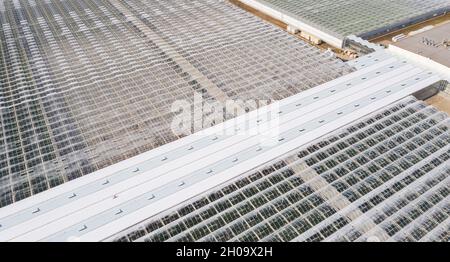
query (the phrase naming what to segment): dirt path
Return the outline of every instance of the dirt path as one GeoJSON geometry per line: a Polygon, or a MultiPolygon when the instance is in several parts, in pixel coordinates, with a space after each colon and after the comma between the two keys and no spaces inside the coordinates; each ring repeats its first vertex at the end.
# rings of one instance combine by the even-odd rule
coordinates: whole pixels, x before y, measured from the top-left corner
{"type": "Polygon", "coordinates": [[[447,94],[443,92],[442,92],[427,100],[425,101],[429,104],[432,105],[440,110],[445,112],[449,114],[450,116],[450,95],[447,94]]]}

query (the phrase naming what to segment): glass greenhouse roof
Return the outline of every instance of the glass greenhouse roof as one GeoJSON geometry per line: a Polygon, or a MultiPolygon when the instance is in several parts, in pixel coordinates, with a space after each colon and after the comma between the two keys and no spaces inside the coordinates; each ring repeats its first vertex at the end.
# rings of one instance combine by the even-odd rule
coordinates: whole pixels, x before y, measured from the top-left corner
{"type": "Polygon", "coordinates": [[[157,1],[49,0],[43,1],[1,0],[0,6],[0,208],[178,139],[169,129],[174,113],[170,110],[174,101],[181,100],[193,103],[195,92],[203,94],[204,98],[220,101],[231,99],[278,99],[285,98],[348,73],[353,69],[337,59],[332,58],[274,26],[264,22],[227,2],[202,0],[188,1],[157,1]]]}
{"type": "Polygon", "coordinates": [[[278,10],[283,13],[290,14],[302,21],[313,26],[317,29],[328,33],[342,39],[349,35],[370,36],[371,33],[383,32],[397,26],[400,26],[416,19],[421,20],[433,17],[436,14],[443,14],[450,10],[450,0],[379,0],[374,1],[366,0],[254,0],[256,1],[265,4],[278,10]]]}

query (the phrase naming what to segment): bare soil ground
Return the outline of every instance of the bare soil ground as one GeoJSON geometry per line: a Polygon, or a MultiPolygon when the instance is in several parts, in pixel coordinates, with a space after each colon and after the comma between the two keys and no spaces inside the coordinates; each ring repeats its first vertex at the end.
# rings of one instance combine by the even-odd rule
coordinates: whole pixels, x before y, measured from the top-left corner
{"type": "Polygon", "coordinates": [[[437,108],[442,111],[448,113],[450,116],[450,95],[447,94],[443,92],[440,92],[440,93],[433,97],[425,101],[429,104],[437,108]]]}

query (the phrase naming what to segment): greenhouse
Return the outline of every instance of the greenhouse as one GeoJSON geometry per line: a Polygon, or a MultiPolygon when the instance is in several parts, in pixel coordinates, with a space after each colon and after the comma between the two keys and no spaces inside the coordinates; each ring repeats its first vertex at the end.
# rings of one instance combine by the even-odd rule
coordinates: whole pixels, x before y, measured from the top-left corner
{"type": "Polygon", "coordinates": [[[450,241],[450,120],[444,98],[449,87],[448,79],[433,68],[370,41],[371,36],[448,12],[450,0],[347,1],[273,0],[243,0],[239,2],[223,0],[75,0],[0,0],[0,242],[101,242],[307,242],[450,241]],[[321,34],[352,50],[343,50],[305,39],[291,21],[321,34]],[[286,20],[284,24],[246,5],[252,2],[266,11],[273,9],[286,20]],[[187,133],[176,133],[174,122],[183,112],[188,114],[187,133]],[[225,112],[230,101],[239,105],[225,112]],[[180,103],[188,106],[179,110],[174,109],[180,103]],[[242,108],[238,102],[252,100],[242,108]],[[289,33],[280,27],[288,25],[289,33]]]}
{"type": "Polygon", "coordinates": [[[381,111],[341,129],[326,137],[282,157],[209,192],[150,219],[120,234],[111,240],[118,241],[303,241],[365,241],[373,239],[380,241],[439,241],[448,242],[450,207],[449,201],[450,147],[450,120],[447,115],[414,98],[410,97],[381,111]]]}
{"type": "Polygon", "coordinates": [[[189,2],[179,1],[118,1],[84,0],[76,1],[54,0],[42,1],[8,0],[0,2],[0,85],[0,207],[5,206],[181,138],[169,130],[174,113],[170,110],[173,102],[180,100],[193,103],[195,93],[203,94],[204,99],[221,102],[231,99],[249,99],[276,100],[285,98],[351,72],[352,68],[274,26],[264,22],[227,2],[199,0],[189,2]]]}
{"type": "Polygon", "coordinates": [[[342,40],[349,35],[357,35],[365,38],[369,38],[413,24],[426,20],[435,16],[445,14],[450,11],[450,0],[398,0],[394,1],[384,0],[373,1],[361,0],[281,0],[243,0],[243,2],[256,7],[262,11],[272,12],[267,10],[271,9],[276,13],[280,13],[298,20],[319,30],[338,38],[342,40]]]}
{"type": "MultiPolygon", "coordinates": [[[[356,60],[352,64],[357,70],[346,75],[279,101],[277,108],[268,106],[206,129],[202,134],[187,136],[144,153],[42,193],[25,201],[20,201],[0,209],[0,241],[93,241],[115,240],[118,232],[131,235],[136,225],[141,226],[141,222],[157,217],[214,189],[225,187],[237,178],[251,175],[279,157],[279,168],[265,168],[253,179],[262,182],[254,184],[246,178],[235,183],[242,191],[227,201],[214,203],[212,208],[210,198],[189,205],[184,209],[187,214],[207,206],[182,225],[175,225],[177,231],[187,231],[200,223],[229,210],[230,205],[238,205],[230,218],[222,218],[212,224],[211,228],[222,228],[221,224],[235,217],[245,218],[246,223],[239,223],[236,229],[245,230],[229,239],[242,241],[267,240],[267,232],[274,232],[288,225],[278,214],[273,221],[281,226],[277,228],[263,224],[259,232],[244,234],[266,220],[251,212],[257,208],[274,205],[274,209],[267,210],[267,215],[291,206],[292,201],[283,196],[299,187],[301,192],[290,197],[304,203],[297,212],[304,209],[310,228],[316,228],[332,214],[349,207],[356,208],[351,202],[360,200],[362,191],[372,198],[372,191],[386,184],[380,182],[378,174],[387,184],[390,174],[404,173],[415,165],[423,164],[429,155],[447,147],[447,115],[412,98],[397,105],[397,101],[423,91],[441,90],[447,83],[437,74],[414,65],[381,50],[356,60]],[[360,121],[375,112],[393,107],[388,112],[380,113],[367,120],[368,131],[357,133],[360,121]],[[428,142],[420,151],[415,144],[405,143],[410,139],[415,141],[414,133],[418,139],[416,143],[428,142]],[[353,126],[331,138],[329,142],[322,141],[347,125],[353,126]],[[279,116],[267,119],[257,114],[260,110],[279,116]],[[326,181],[328,172],[333,176],[343,176],[342,181],[326,181]],[[276,134],[272,128],[256,132],[262,126],[276,127],[276,134]],[[354,188],[360,185],[364,185],[358,195],[354,188]],[[419,118],[408,116],[416,111],[419,118]],[[336,196],[337,203],[327,203],[336,196]],[[394,136],[411,127],[400,136],[394,136]],[[280,174],[278,169],[288,172],[280,174]],[[361,184],[361,178],[368,178],[361,184]],[[422,133],[430,128],[430,133],[422,133]]],[[[209,225],[203,225],[189,237],[196,239],[211,238],[209,225]]],[[[425,172],[447,173],[439,167],[446,162],[444,154],[442,160],[433,161],[437,171],[433,168],[425,172]]],[[[161,223],[168,225],[184,216],[170,213],[161,223]]],[[[307,231],[297,235],[290,231],[289,235],[299,240],[309,235],[307,231]]],[[[168,237],[165,225],[161,236],[171,242],[179,236],[168,237]]],[[[358,214],[353,208],[348,216],[356,220],[358,214]]],[[[216,191],[213,197],[219,200],[224,196],[216,191]]],[[[367,209],[367,203],[360,203],[362,209],[367,209]]],[[[139,230],[139,235],[152,232],[139,230]]],[[[294,212],[288,216],[297,217],[294,212]]]]}

